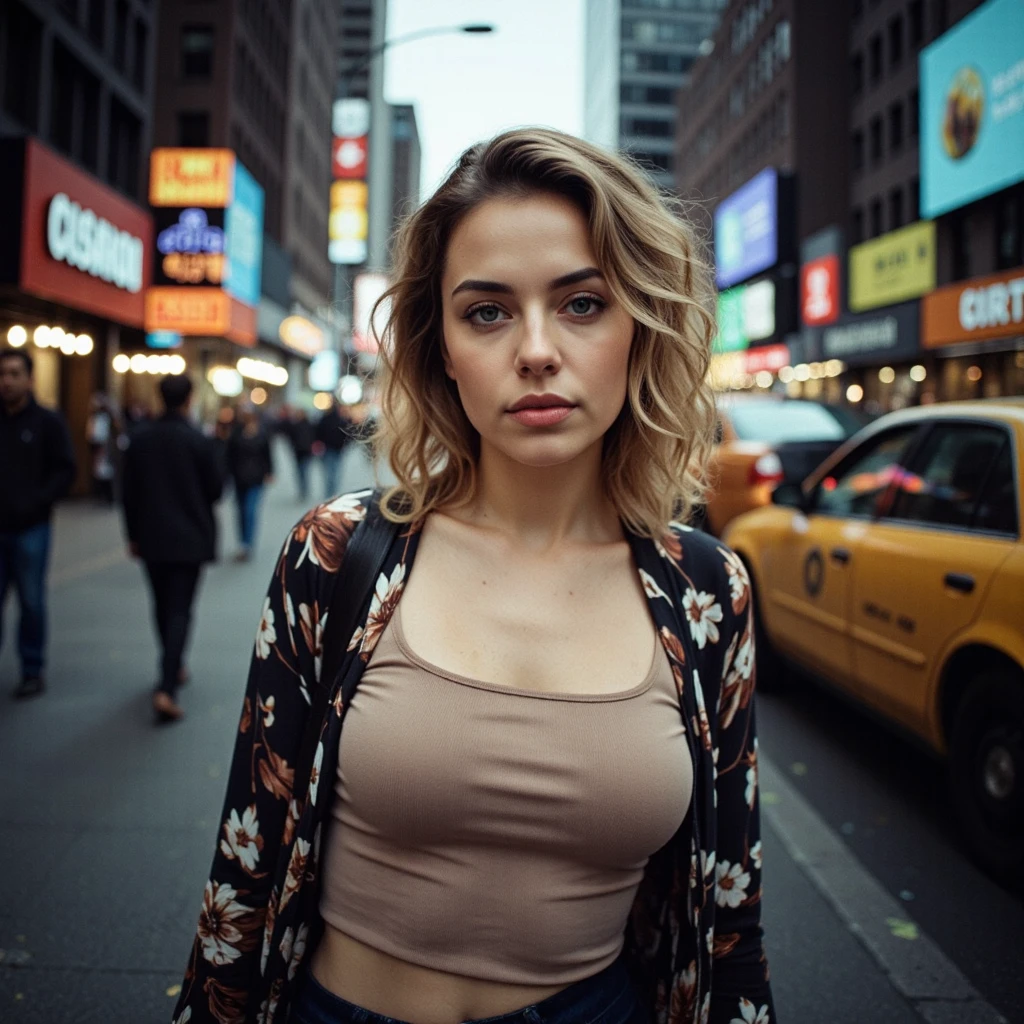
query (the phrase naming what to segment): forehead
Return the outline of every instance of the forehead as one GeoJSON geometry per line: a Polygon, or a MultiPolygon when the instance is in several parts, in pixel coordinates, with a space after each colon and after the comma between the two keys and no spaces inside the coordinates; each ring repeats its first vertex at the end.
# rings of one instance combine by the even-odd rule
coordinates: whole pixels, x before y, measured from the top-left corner
{"type": "Polygon", "coordinates": [[[593,249],[585,216],[574,203],[558,195],[537,194],[522,198],[498,198],[485,201],[466,215],[453,232],[448,248],[443,283],[446,294],[465,277],[484,278],[512,284],[551,279],[582,267],[598,265],[593,249]]]}

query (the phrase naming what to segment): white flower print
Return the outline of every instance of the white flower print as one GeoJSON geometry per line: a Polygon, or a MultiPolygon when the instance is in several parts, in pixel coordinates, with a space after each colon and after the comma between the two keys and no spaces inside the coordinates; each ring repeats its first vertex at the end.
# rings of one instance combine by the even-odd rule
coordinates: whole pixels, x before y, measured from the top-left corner
{"type": "Polygon", "coordinates": [[[758,785],[758,775],[756,766],[751,766],[746,773],[746,782],[745,799],[748,806],[751,810],[753,809],[758,785]]]}
{"type": "Polygon", "coordinates": [[[287,874],[280,904],[282,911],[291,898],[299,889],[305,870],[308,856],[311,846],[310,842],[299,838],[293,848],[288,867],[287,874]]]}
{"type": "Polygon", "coordinates": [[[197,932],[204,958],[215,966],[223,966],[237,959],[242,954],[236,945],[242,940],[243,936],[236,923],[249,911],[234,899],[238,895],[235,889],[225,884],[208,881],[205,888],[203,904],[197,932]]]}
{"type": "Polygon", "coordinates": [[[379,575],[372,599],[365,628],[360,627],[347,649],[352,650],[358,639],[361,658],[366,661],[375,648],[391,616],[404,588],[406,568],[404,561],[395,566],[389,581],[383,572],[379,575]]]}
{"type": "Polygon", "coordinates": [[[746,567],[743,562],[735,552],[719,547],[718,551],[724,558],[730,586],[730,595],[733,609],[738,615],[746,606],[750,589],[750,581],[746,567]]]}
{"type": "Polygon", "coordinates": [[[692,588],[687,588],[683,598],[684,611],[689,622],[691,635],[697,646],[702,651],[708,642],[715,643],[719,642],[719,631],[717,625],[724,618],[720,604],[715,601],[715,595],[705,592],[699,592],[692,588]]]}
{"type": "Polygon", "coordinates": [[[292,927],[288,926],[283,933],[279,948],[282,957],[285,963],[290,963],[292,954],[294,939],[294,932],[292,927]]]}
{"type": "Polygon", "coordinates": [[[706,879],[711,873],[715,867],[716,854],[714,850],[709,853],[702,850],[701,855],[702,874],[706,879]]]}
{"type": "Polygon", "coordinates": [[[659,586],[652,576],[642,569],[639,572],[644,590],[647,596],[654,599],[662,598],[671,603],[669,597],[659,586]]]}
{"type": "Polygon", "coordinates": [[[324,754],[323,742],[320,742],[317,747],[309,787],[309,796],[312,804],[315,806],[317,798],[321,770],[324,754]]]}
{"type": "Polygon", "coordinates": [[[220,842],[221,852],[229,859],[238,861],[247,872],[253,872],[257,865],[263,844],[263,840],[259,833],[259,824],[256,813],[256,805],[252,804],[244,810],[240,818],[238,811],[233,809],[223,825],[224,838],[220,842]]]}
{"type": "Polygon", "coordinates": [[[286,617],[289,627],[295,628],[296,622],[294,604],[291,594],[286,591],[285,596],[285,603],[286,617]]]}
{"type": "Polygon", "coordinates": [[[305,956],[308,936],[308,925],[304,923],[299,925],[293,945],[291,958],[288,969],[288,979],[292,981],[305,956]]]}
{"type": "Polygon", "coordinates": [[[274,624],[275,616],[268,596],[264,602],[256,638],[256,656],[263,661],[269,658],[272,645],[276,642],[277,636],[274,624]]]}
{"type": "Polygon", "coordinates": [[[176,1018],[172,1022],[172,1024],[187,1024],[191,1020],[192,1010],[190,1006],[184,1009],[181,1015],[176,1018]]]}
{"type": "Polygon", "coordinates": [[[274,722],[274,709],[276,705],[276,696],[270,695],[265,702],[261,701],[259,706],[261,711],[264,715],[264,727],[268,728],[272,726],[274,722]]]}
{"type": "Polygon", "coordinates": [[[710,1013],[710,1004],[711,992],[706,993],[702,1004],[700,1016],[700,1024],[708,1024],[710,1013]]]}
{"type": "Polygon", "coordinates": [[[314,621],[314,610],[308,605],[300,602],[299,611],[299,617],[302,634],[307,647],[313,655],[316,679],[320,679],[323,652],[322,645],[324,629],[327,617],[326,613],[321,619],[314,621]]]}
{"type": "Polygon", "coordinates": [[[730,865],[729,861],[720,861],[716,866],[716,883],[715,898],[718,905],[724,908],[737,908],[747,897],[746,889],[750,884],[750,875],[744,871],[742,865],[738,863],[730,865]]]}
{"type": "Polygon", "coordinates": [[[752,1002],[741,996],[739,1003],[740,1017],[734,1017],[729,1024],[771,1024],[768,1005],[764,1004],[758,1010],[752,1002]]]}
{"type": "Polygon", "coordinates": [[[705,750],[711,751],[713,746],[710,729],[710,724],[705,705],[703,692],[698,673],[695,668],[692,672],[692,680],[695,699],[695,704],[699,720],[695,723],[695,728],[699,730],[705,750]]]}
{"type": "Polygon", "coordinates": [[[754,866],[757,870],[761,870],[763,863],[763,856],[762,841],[758,840],[751,848],[750,853],[754,866]]]}

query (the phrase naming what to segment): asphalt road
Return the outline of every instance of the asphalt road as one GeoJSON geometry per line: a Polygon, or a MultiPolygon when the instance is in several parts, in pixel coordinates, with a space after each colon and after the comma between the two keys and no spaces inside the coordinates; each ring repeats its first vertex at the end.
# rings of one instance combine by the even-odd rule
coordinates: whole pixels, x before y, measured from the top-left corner
{"type": "MultiPolygon", "coordinates": [[[[23,704],[5,699],[17,676],[10,641],[0,655],[0,1021],[25,1024],[167,1024],[185,965],[213,847],[255,623],[280,541],[302,511],[286,471],[266,499],[257,558],[241,566],[226,560],[211,568],[202,584],[190,659],[193,680],[181,695],[188,716],[179,726],[154,727],[148,698],[155,671],[155,652],[141,571],[124,554],[115,513],[79,503],[58,512],[51,599],[50,687],[44,698],[23,704]]],[[[761,748],[766,760],[765,857],[765,926],[779,1021],[783,1024],[911,1024],[924,1020],[971,1024],[1000,1020],[984,999],[1011,1021],[1024,1020],[1024,916],[1020,902],[990,884],[965,861],[943,816],[935,768],[815,689],[802,689],[761,701],[761,748]],[[885,917],[885,892],[904,905],[903,938],[874,937],[872,915],[885,917]],[[963,981],[949,1000],[948,978],[963,981]]],[[[347,459],[342,486],[353,490],[369,483],[369,469],[354,451],[347,459]]],[[[234,540],[232,509],[225,502],[222,551],[229,554],[234,540]]],[[[15,610],[8,604],[6,634],[11,639],[15,610]]]]}

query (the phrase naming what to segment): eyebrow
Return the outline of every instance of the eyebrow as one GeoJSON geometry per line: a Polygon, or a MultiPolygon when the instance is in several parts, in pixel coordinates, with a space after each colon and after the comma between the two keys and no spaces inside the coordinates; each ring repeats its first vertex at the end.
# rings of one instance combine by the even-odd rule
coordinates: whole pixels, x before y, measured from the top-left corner
{"type": "MultiPolygon", "coordinates": [[[[463,291],[474,291],[504,294],[513,294],[514,290],[510,284],[500,282],[472,279],[466,279],[459,284],[453,289],[452,297],[463,291]]],[[[554,279],[549,284],[550,290],[566,287],[596,277],[602,277],[601,271],[595,267],[586,267],[554,279]]]]}

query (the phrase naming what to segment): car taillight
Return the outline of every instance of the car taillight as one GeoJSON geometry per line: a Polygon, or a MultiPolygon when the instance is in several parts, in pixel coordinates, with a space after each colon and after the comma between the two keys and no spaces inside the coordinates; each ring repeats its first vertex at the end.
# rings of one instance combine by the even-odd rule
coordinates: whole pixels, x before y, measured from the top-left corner
{"type": "Polygon", "coordinates": [[[774,453],[769,453],[759,457],[750,467],[748,484],[752,486],[764,484],[780,484],[784,478],[783,466],[778,455],[774,453]]]}

